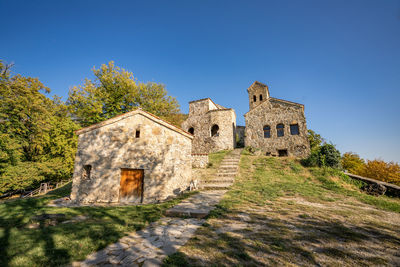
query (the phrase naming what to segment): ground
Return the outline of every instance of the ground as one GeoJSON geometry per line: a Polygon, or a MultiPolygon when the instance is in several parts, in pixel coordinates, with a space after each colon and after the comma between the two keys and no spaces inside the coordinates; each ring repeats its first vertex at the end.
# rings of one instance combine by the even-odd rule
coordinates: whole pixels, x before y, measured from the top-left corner
{"type": "Polygon", "coordinates": [[[152,204],[136,206],[114,207],[89,207],[67,208],[50,207],[46,205],[53,199],[69,195],[71,183],[63,188],[53,191],[49,194],[41,197],[19,200],[12,200],[0,203],[0,266],[57,266],[69,264],[74,261],[83,260],[91,253],[99,250],[117,241],[128,233],[144,228],[148,224],[161,218],[165,210],[180,202],[186,196],[159,204],[152,204]],[[48,214],[60,214],[65,216],[55,220],[51,219],[37,220],[35,216],[48,214]]]}
{"type": "MultiPolygon", "coordinates": [[[[400,199],[369,196],[359,190],[360,184],[331,169],[311,168],[304,168],[295,160],[252,155],[243,153],[240,163],[239,174],[234,184],[217,208],[211,213],[206,222],[180,251],[166,259],[165,266],[204,265],[229,265],[272,265],[279,266],[306,265],[343,266],[374,265],[400,266],[400,199]]],[[[163,217],[163,212],[186,196],[160,204],[120,207],[94,207],[64,208],[48,207],[47,203],[53,199],[68,195],[70,191],[70,185],[41,197],[22,200],[12,200],[0,203],[0,266],[46,266],[68,265],[74,261],[83,260],[92,252],[99,250],[116,241],[128,233],[139,229],[163,217]],[[44,214],[64,214],[60,221],[48,220],[36,221],[35,216],[44,214]],[[82,222],[76,218],[83,218],[82,222]]],[[[209,168],[197,170],[197,174],[208,176],[215,172],[227,151],[211,154],[209,168]]]]}
{"type": "Polygon", "coordinates": [[[257,266],[267,265],[284,266],[302,265],[345,266],[362,266],[377,265],[400,266],[400,258],[400,199],[369,196],[360,191],[360,184],[331,169],[314,168],[310,169],[303,168],[296,160],[247,155],[242,156],[240,164],[240,173],[235,183],[218,207],[209,217],[207,221],[180,251],[167,259],[164,265],[171,266],[197,265],[204,266],[234,265],[257,266]]]}

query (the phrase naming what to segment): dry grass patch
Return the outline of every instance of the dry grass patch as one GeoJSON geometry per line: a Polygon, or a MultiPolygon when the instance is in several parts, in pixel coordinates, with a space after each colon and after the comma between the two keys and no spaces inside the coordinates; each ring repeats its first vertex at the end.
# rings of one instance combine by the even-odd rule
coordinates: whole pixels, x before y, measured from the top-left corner
{"type": "Polygon", "coordinates": [[[400,265],[400,230],[398,226],[400,221],[400,200],[386,197],[375,197],[366,195],[359,190],[359,184],[350,180],[336,171],[330,169],[304,168],[294,159],[281,159],[258,156],[243,155],[240,164],[240,173],[232,188],[221,202],[217,209],[212,212],[205,225],[200,228],[196,234],[179,252],[166,260],[165,265],[170,266],[220,266],[242,265],[249,266],[295,266],[299,265],[356,266],[385,265],[393,266],[400,265]]]}

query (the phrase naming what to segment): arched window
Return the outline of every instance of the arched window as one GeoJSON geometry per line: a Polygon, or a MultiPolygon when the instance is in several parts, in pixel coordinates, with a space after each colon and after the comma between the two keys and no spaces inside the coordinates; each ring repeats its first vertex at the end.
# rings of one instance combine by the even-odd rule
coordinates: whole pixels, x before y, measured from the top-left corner
{"type": "Polygon", "coordinates": [[[194,128],[192,127],[191,126],[188,130],[188,131],[190,134],[194,135],[194,128]]]}
{"type": "Polygon", "coordinates": [[[256,102],[257,100],[257,98],[255,94],[253,97],[253,101],[256,102]]]}
{"type": "Polygon", "coordinates": [[[211,135],[212,137],[216,137],[219,136],[219,126],[215,124],[215,125],[212,126],[211,131],[211,135]]]}
{"type": "Polygon", "coordinates": [[[277,132],[277,136],[279,137],[283,137],[284,135],[284,126],[283,124],[279,124],[276,126],[277,132]]]}
{"type": "Polygon", "coordinates": [[[270,130],[270,126],[267,125],[263,127],[264,137],[265,138],[270,138],[271,136],[270,130]]]}
{"type": "Polygon", "coordinates": [[[290,129],[291,135],[299,135],[299,128],[298,124],[292,124],[291,126],[290,124],[290,129]]]}
{"type": "Polygon", "coordinates": [[[263,97],[261,93],[259,97],[260,101],[264,100],[263,99],[263,97]]]}

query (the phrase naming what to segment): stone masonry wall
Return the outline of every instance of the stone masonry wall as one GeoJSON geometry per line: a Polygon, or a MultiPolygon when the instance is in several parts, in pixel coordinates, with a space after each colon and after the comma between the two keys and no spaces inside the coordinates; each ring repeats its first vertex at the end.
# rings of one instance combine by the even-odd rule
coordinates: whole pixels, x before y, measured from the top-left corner
{"type": "Polygon", "coordinates": [[[206,168],[209,162],[208,154],[192,154],[192,167],[195,168],[206,168]]]}
{"type": "Polygon", "coordinates": [[[308,156],[310,152],[309,142],[307,136],[307,129],[305,116],[302,106],[277,100],[269,97],[269,99],[256,108],[248,112],[245,116],[246,127],[245,132],[245,145],[261,149],[265,153],[274,156],[278,156],[278,150],[288,149],[287,150],[289,156],[304,157],[308,156]],[[290,135],[290,124],[299,124],[299,135],[290,135]],[[281,123],[284,124],[284,137],[277,137],[277,131],[276,126],[281,123]],[[271,136],[270,138],[264,138],[264,134],[263,127],[269,124],[271,136]]]}
{"type": "Polygon", "coordinates": [[[209,99],[190,102],[189,109],[190,110],[188,119],[182,123],[182,128],[187,132],[190,128],[194,128],[194,138],[192,144],[192,153],[196,154],[207,153],[228,149],[233,149],[235,146],[235,138],[236,116],[233,109],[223,109],[219,108],[209,99]],[[216,124],[219,128],[219,132],[218,136],[211,136],[211,127],[216,124]]]}
{"type": "Polygon", "coordinates": [[[191,178],[191,139],[160,124],[139,113],[132,116],[116,122],[79,135],[78,150],[76,156],[71,197],[72,201],[85,202],[119,202],[119,195],[121,168],[144,169],[144,180],[143,203],[151,203],[161,201],[170,196],[173,196],[188,188],[191,178]],[[90,179],[83,179],[82,174],[84,165],[92,165],[90,179]],[[140,138],[135,137],[136,130],[140,130],[140,138]]]}

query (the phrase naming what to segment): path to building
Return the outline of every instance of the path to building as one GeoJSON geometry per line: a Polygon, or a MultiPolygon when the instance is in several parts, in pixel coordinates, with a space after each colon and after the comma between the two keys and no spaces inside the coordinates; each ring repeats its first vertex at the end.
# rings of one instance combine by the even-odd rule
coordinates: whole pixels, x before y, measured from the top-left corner
{"type": "Polygon", "coordinates": [[[206,181],[202,181],[202,188],[205,190],[183,201],[165,212],[169,216],[152,223],[144,229],[130,234],[122,238],[116,243],[110,245],[104,249],[89,255],[85,261],[81,262],[75,262],[73,266],[160,266],[164,258],[171,254],[175,253],[180,247],[184,245],[200,226],[204,223],[204,219],[220,200],[232,183],[237,172],[241,149],[237,149],[225,156],[215,177],[206,181]]]}

